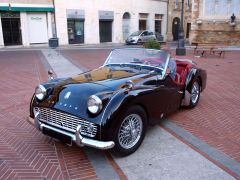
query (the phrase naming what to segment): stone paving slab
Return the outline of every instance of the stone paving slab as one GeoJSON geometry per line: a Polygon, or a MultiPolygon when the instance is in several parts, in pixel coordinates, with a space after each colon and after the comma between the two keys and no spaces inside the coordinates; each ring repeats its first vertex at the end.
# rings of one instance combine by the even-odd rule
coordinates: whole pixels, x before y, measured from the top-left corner
{"type": "Polygon", "coordinates": [[[182,142],[163,129],[158,126],[154,126],[156,127],[151,127],[147,133],[142,145],[135,153],[125,158],[114,157],[115,160],[129,179],[156,179],[167,180],[171,179],[182,180],[188,179],[189,180],[217,179],[228,180],[234,179],[234,178],[214,164],[182,142]]]}
{"type": "Polygon", "coordinates": [[[70,77],[81,73],[82,71],[65,58],[57,51],[52,49],[45,49],[41,51],[49,63],[50,65],[54,70],[54,71],[59,78],[66,77],[70,77]]]}

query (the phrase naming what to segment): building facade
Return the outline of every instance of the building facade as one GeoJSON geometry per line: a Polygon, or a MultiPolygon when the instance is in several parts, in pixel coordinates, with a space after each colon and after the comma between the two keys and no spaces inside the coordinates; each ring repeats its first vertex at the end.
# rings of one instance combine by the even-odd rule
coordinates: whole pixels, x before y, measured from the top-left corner
{"type": "Polygon", "coordinates": [[[52,0],[37,0],[39,1],[31,0],[1,0],[0,5],[0,46],[21,45],[28,46],[32,44],[36,44],[47,43],[49,38],[53,37],[53,35],[55,28],[53,27],[54,23],[54,6],[52,0]]]}
{"type": "Polygon", "coordinates": [[[190,37],[190,42],[207,43],[215,43],[225,45],[240,45],[240,0],[192,0],[192,25],[190,37]]]}
{"type": "Polygon", "coordinates": [[[151,30],[163,35],[166,39],[167,25],[167,0],[123,0],[119,1],[107,0],[82,0],[81,2],[77,0],[62,0],[60,1],[55,1],[55,10],[56,18],[57,36],[58,36],[60,45],[71,44],[78,44],[82,43],[91,44],[95,44],[105,42],[110,42],[117,43],[124,42],[128,35],[138,30],[144,30],[146,29],[151,30]]]}
{"type": "MultiPolygon", "coordinates": [[[[182,6],[182,0],[169,0],[168,9],[168,25],[167,40],[170,41],[177,41],[180,27],[181,12],[182,6]]],[[[184,3],[184,19],[183,23],[184,35],[186,39],[189,39],[190,34],[191,30],[192,12],[192,0],[185,0],[184,3]]]]}

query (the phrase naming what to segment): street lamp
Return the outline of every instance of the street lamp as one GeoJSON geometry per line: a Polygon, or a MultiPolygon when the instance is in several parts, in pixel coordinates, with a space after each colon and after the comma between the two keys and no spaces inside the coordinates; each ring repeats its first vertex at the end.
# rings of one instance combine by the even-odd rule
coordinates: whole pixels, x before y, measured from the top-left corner
{"type": "Polygon", "coordinates": [[[180,28],[178,36],[178,45],[176,49],[176,55],[182,56],[186,55],[186,51],[185,44],[184,35],[183,22],[184,18],[183,20],[184,8],[184,0],[182,0],[181,16],[181,21],[180,28]]]}

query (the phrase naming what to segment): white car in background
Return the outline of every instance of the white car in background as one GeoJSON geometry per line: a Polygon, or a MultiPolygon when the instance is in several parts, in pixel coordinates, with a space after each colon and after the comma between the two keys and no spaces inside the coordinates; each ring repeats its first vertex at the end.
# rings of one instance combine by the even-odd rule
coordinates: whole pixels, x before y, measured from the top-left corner
{"type": "Polygon", "coordinates": [[[126,43],[127,45],[130,44],[141,44],[151,39],[156,40],[156,36],[154,32],[153,31],[145,30],[143,31],[137,31],[133,33],[126,39],[126,43]]]}

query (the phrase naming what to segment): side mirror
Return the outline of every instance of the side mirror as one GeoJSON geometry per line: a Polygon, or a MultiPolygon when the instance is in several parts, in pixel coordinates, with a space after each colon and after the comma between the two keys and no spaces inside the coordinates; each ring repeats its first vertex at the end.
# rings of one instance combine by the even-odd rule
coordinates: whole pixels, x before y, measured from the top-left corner
{"type": "Polygon", "coordinates": [[[48,71],[48,78],[49,80],[53,80],[54,78],[54,74],[52,70],[50,68],[48,71]]]}

